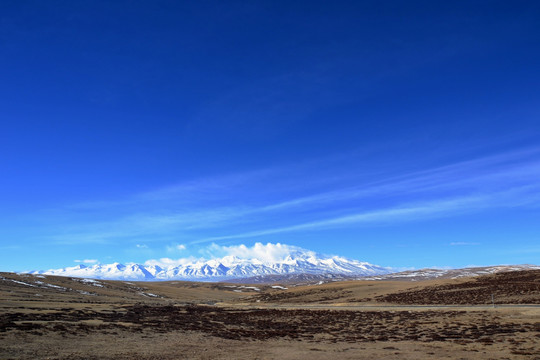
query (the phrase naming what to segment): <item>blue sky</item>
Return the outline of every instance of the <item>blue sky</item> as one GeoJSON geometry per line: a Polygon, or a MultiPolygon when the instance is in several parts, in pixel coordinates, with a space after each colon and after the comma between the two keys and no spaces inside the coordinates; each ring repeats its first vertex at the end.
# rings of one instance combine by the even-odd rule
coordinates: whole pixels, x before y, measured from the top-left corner
{"type": "Polygon", "coordinates": [[[540,263],[540,33],[540,4],[530,1],[460,1],[447,3],[428,1],[248,2],[102,1],[17,1],[0,3],[0,270],[9,271],[63,267],[85,259],[103,262],[144,262],[150,259],[202,256],[215,247],[277,242],[393,267],[459,266],[511,263],[540,263]]]}

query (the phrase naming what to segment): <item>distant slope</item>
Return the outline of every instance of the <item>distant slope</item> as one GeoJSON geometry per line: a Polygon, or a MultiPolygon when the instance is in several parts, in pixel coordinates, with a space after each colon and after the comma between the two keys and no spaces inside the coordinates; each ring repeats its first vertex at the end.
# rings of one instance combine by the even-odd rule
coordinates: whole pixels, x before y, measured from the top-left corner
{"type": "Polygon", "coordinates": [[[245,278],[232,279],[228,281],[232,283],[255,284],[286,284],[294,286],[305,285],[311,285],[315,284],[339,281],[349,281],[358,279],[359,275],[352,275],[331,273],[315,274],[297,273],[299,274],[269,275],[257,276],[245,278]]]}
{"type": "MultiPolygon", "coordinates": [[[[174,281],[170,282],[141,282],[83,279],[82,278],[10,273],[0,272],[0,313],[4,307],[16,304],[32,304],[27,306],[47,306],[52,303],[76,304],[135,303],[161,304],[168,303],[184,304],[188,303],[203,304],[225,301],[230,301],[265,290],[265,286],[258,288],[243,286],[228,286],[224,284],[174,281]]],[[[279,291],[268,287],[267,291],[279,291]]]]}
{"type": "Polygon", "coordinates": [[[540,304],[540,270],[529,270],[527,271],[513,271],[481,276],[462,282],[458,282],[442,285],[435,285],[417,289],[412,289],[375,297],[376,301],[380,302],[400,304],[430,304],[445,305],[449,304],[464,305],[492,304],[492,295],[494,303],[499,304],[540,304]]]}
{"type": "Polygon", "coordinates": [[[415,305],[431,304],[440,305],[454,304],[459,305],[490,304],[492,293],[496,304],[540,304],[540,269],[539,270],[513,271],[467,278],[453,279],[436,279],[417,282],[403,281],[365,281],[367,280],[318,282],[311,285],[291,284],[275,282],[271,285],[252,285],[183,281],[134,282],[128,281],[93,280],[69,277],[7,273],[0,273],[0,310],[4,307],[20,303],[46,306],[53,302],[78,304],[91,303],[169,303],[184,304],[247,303],[260,305],[269,304],[342,304],[361,305],[392,304],[415,305]]]}
{"type": "Polygon", "coordinates": [[[505,272],[529,270],[533,270],[540,269],[540,266],[536,265],[497,265],[499,266],[479,267],[472,267],[457,269],[426,269],[414,270],[366,277],[362,280],[392,280],[415,281],[437,279],[454,279],[479,276],[505,272]]]}
{"type": "Polygon", "coordinates": [[[503,272],[530,270],[540,269],[539,265],[498,265],[500,266],[480,267],[473,267],[458,269],[424,269],[411,271],[397,272],[393,272],[372,276],[363,276],[344,274],[299,274],[267,275],[257,276],[230,280],[230,282],[250,284],[286,284],[295,286],[300,285],[309,285],[340,281],[368,280],[373,281],[402,281],[409,282],[439,279],[455,279],[480,276],[485,275],[503,272]]]}

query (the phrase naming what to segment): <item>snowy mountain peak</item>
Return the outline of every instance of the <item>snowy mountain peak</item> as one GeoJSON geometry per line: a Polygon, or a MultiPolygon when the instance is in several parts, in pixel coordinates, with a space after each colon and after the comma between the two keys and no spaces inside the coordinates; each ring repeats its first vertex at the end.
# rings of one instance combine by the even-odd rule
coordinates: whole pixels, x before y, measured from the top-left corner
{"type": "Polygon", "coordinates": [[[390,273],[389,269],[368,263],[336,256],[327,256],[293,246],[278,244],[264,244],[257,243],[251,249],[244,246],[225,248],[231,252],[220,258],[208,260],[201,259],[190,261],[179,259],[174,265],[157,263],[159,261],[149,261],[144,264],[122,264],[118,263],[106,264],[98,264],[88,267],[81,265],[59,269],[53,269],[45,271],[36,271],[32,273],[101,279],[146,280],[179,280],[220,281],[258,276],[275,275],[308,274],[314,275],[325,274],[360,276],[372,276],[390,273]]]}

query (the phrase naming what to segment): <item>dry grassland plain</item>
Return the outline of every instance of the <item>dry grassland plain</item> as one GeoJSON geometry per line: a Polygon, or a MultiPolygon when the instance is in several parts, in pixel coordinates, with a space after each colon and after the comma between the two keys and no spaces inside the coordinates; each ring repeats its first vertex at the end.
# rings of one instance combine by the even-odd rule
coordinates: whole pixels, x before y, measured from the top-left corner
{"type": "Polygon", "coordinates": [[[418,282],[392,281],[352,281],[313,285],[295,286],[279,284],[289,289],[275,288],[268,285],[243,285],[225,283],[93,281],[71,278],[0,273],[0,359],[330,359],[540,359],[540,271],[523,271],[456,280],[434,280],[418,282]]]}

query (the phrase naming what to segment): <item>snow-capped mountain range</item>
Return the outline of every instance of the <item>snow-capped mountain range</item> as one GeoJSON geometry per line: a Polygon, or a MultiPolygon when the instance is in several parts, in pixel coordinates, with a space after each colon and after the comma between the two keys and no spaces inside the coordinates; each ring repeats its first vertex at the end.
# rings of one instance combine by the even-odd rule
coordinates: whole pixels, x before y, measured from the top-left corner
{"type": "Polygon", "coordinates": [[[262,260],[255,258],[246,259],[231,255],[216,259],[208,260],[198,260],[175,266],[162,266],[154,264],[98,264],[90,266],[83,265],[43,271],[32,271],[31,273],[99,279],[132,280],[139,281],[176,280],[218,281],[269,275],[302,274],[336,274],[356,276],[370,276],[391,273],[390,269],[364,262],[352,260],[337,256],[326,256],[298,248],[281,259],[273,260],[262,260]]]}

